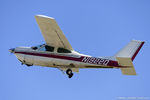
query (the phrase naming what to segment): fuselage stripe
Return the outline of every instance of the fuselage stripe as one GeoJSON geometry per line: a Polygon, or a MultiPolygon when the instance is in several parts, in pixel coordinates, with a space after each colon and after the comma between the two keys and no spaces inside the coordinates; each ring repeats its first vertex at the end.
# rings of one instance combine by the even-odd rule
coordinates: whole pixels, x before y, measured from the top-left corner
{"type": "Polygon", "coordinates": [[[118,62],[116,61],[105,59],[92,57],[81,56],[80,58],[71,57],[67,56],[63,56],[51,54],[38,53],[28,52],[15,52],[15,53],[27,55],[38,56],[43,57],[54,58],[68,60],[76,61],[86,63],[98,65],[110,66],[120,67],[122,66],[119,66],[118,62]],[[93,60],[93,58],[97,59],[95,60],[93,60]]]}

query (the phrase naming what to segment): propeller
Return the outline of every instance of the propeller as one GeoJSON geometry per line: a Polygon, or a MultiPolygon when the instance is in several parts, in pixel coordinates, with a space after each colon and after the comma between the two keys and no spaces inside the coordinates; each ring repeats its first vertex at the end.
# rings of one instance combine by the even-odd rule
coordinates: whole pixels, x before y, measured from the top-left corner
{"type": "Polygon", "coordinates": [[[14,53],[15,49],[16,48],[13,48],[9,49],[10,54],[11,53],[14,53]]]}

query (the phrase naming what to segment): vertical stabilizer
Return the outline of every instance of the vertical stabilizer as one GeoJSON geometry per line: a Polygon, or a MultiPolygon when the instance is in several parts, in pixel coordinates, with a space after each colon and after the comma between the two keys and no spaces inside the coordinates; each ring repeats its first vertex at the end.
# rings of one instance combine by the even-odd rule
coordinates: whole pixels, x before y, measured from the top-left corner
{"type": "Polygon", "coordinates": [[[124,57],[131,58],[132,62],[140,50],[144,43],[143,41],[133,40],[130,42],[122,49],[114,56],[117,57],[124,57]]]}

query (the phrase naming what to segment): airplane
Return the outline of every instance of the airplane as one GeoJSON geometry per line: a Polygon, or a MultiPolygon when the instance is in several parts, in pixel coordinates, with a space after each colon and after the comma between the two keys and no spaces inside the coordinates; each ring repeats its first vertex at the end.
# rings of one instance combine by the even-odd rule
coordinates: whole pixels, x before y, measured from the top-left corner
{"type": "Polygon", "coordinates": [[[27,65],[27,66],[31,66],[35,65],[38,66],[49,67],[58,68],[70,78],[73,76],[73,72],[79,72],[79,69],[84,68],[116,68],[121,70],[122,74],[127,75],[136,75],[136,72],[133,63],[133,61],[136,56],[142,47],[144,43],[144,41],[135,40],[131,40],[128,44],[117,53],[113,56],[109,57],[94,57],[87,55],[79,53],[73,49],[64,34],[59,27],[54,18],[42,15],[36,15],[35,18],[37,22],[41,32],[42,33],[46,43],[44,44],[39,45],[30,47],[18,47],[9,49],[10,52],[14,54],[21,63],[27,65]]]}

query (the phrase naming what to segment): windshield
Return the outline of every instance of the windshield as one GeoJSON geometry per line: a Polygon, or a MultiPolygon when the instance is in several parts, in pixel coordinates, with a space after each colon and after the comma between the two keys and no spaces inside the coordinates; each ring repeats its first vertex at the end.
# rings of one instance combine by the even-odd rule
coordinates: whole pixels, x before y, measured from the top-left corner
{"type": "Polygon", "coordinates": [[[44,45],[46,44],[41,44],[43,45],[32,46],[31,48],[34,50],[36,50],[40,48],[44,45]]]}
{"type": "Polygon", "coordinates": [[[54,51],[54,47],[46,45],[42,46],[39,50],[40,51],[46,51],[53,52],[54,51]]]}
{"type": "Polygon", "coordinates": [[[43,44],[41,45],[30,47],[34,50],[45,51],[53,52],[54,51],[54,47],[46,45],[47,44],[43,44]]]}

